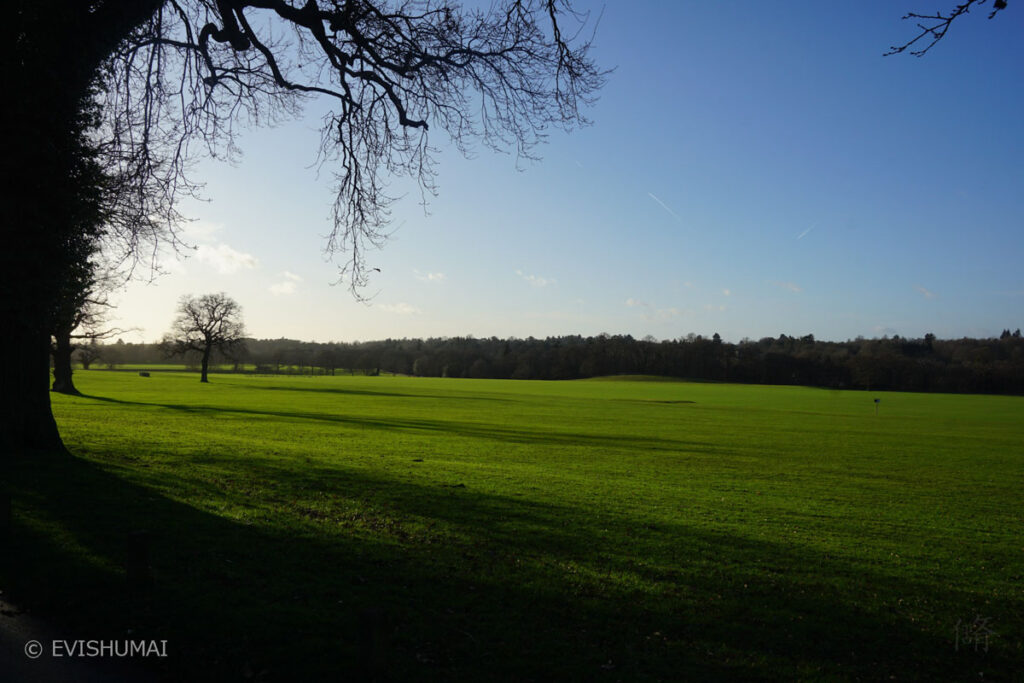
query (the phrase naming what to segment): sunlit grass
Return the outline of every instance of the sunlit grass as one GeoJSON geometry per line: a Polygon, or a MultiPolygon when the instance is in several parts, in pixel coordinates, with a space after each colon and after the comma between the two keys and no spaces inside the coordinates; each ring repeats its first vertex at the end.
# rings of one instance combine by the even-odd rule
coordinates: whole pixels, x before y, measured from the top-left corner
{"type": "Polygon", "coordinates": [[[274,680],[293,670],[316,679],[357,666],[362,639],[358,615],[368,607],[386,612],[387,669],[395,679],[754,680],[930,680],[1007,679],[1023,659],[1024,401],[1020,398],[827,391],[818,389],[647,381],[643,378],[559,383],[401,378],[217,376],[206,386],[194,374],[156,373],[151,377],[96,371],[75,374],[85,398],[54,396],[56,415],[75,460],[25,465],[19,473],[14,506],[26,557],[7,583],[63,612],[171,640],[180,655],[169,664],[172,676],[222,678],[263,671],[274,680]],[[120,590],[120,544],[124,534],[140,527],[154,532],[154,590],[125,612],[108,597],[120,590]],[[954,648],[956,624],[987,617],[994,633],[987,653],[954,648]]]}

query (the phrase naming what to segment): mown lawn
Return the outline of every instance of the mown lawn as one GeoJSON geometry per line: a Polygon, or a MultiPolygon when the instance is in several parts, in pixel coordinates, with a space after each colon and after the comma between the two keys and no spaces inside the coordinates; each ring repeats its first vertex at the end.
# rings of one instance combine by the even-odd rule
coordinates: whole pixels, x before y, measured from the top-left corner
{"type": "Polygon", "coordinates": [[[1024,406],[1022,398],[854,392],[619,379],[552,383],[379,377],[273,377],[218,375],[202,386],[194,374],[156,373],[151,377],[91,370],[75,374],[84,398],[54,396],[54,410],[73,457],[20,462],[13,476],[14,535],[1,586],[86,638],[107,634],[168,639],[171,658],[156,664],[168,678],[187,680],[361,680],[375,673],[396,680],[1014,680],[1024,668],[1024,406]],[[152,533],[153,587],[127,592],[122,560],[126,535],[141,528],[152,533]],[[988,629],[988,650],[960,642],[971,624],[988,629]]]}

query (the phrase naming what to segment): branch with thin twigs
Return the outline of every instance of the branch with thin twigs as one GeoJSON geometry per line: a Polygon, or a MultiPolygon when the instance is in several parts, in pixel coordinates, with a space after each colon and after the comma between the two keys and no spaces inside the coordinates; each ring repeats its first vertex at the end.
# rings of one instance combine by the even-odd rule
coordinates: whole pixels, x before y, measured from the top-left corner
{"type": "MultiPolygon", "coordinates": [[[[919,57],[925,54],[946,35],[954,20],[970,12],[971,7],[985,4],[986,0],[966,0],[947,13],[939,12],[931,14],[908,13],[902,18],[918,20],[917,25],[921,32],[910,41],[900,46],[893,46],[883,55],[886,56],[908,52],[913,55],[919,57]],[[925,46],[918,49],[910,49],[921,44],[925,46]]],[[[993,9],[987,18],[992,19],[1000,11],[1006,9],[1007,5],[1006,0],[994,0],[993,9]]]]}

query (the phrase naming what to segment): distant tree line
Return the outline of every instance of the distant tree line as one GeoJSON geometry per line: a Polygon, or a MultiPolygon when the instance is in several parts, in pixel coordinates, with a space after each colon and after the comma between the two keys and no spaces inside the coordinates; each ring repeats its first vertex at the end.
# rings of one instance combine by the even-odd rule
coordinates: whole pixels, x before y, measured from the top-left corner
{"type": "MultiPolygon", "coordinates": [[[[898,336],[837,342],[816,340],[813,335],[768,337],[729,344],[716,334],[709,338],[693,334],[673,340],[637,339],[627,335],[572,336],[518,339],[457,337],[341,343],[314,343],[286,339],[266,340],[248,339],[228,355],[214,353],[211,370],[301,374],[394,374],[439,377],[561,380],[620,374],[650,374],[692,379],[767,384],[786,384],[841,388],[938,392],[1024,394],[1024,340],[1019,329],[996,338],[941,340],[930,334],[916,340],[898,336]]],[[[169,362],[160,344],[119,343],[88,346],[83,360],[106,368],[126,364],[169,362]]],[[[201,359],[185,354],[186,363],[198,367],[201,359]]]]}

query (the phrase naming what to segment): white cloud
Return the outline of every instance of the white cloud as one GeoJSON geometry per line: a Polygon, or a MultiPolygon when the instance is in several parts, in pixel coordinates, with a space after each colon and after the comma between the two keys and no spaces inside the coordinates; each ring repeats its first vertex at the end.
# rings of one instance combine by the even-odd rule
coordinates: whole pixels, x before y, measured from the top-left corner
{"type": "Polygon", "coordinates": [[[631,297],[626,300],[625,305],[628,307],[648,307],[651,305],[647,303],[636,299],[631,297]]]}
{"type": "Polygon", "coordinates": [[[720,305],[706,304],[704,307],[705,310],[710,311],[726,311],[726,305],[720,305]]]}
{"type": "Polygon", "coordinates": [[[421,310],[404,302],[401,302],[396,304],[383,304],[379,306],[381,310],[399,315],[412,315],[421,313],[421,310]]]}
{"type": "Polygon", "coordinates": [[[727,288],[722,290],[722,294],[725,296],[731,296],[731,290],[727,288]]]}
{"type": "Polygon", "coordinates": [[[269,287],[269,291],[276,295],[287,295],[295,292],[299,283],[303,280],[301,277],[288,271],[285,271],[280,274],[285,279],[269,287]]]}
{"type": "Polygon", "coordinates": [[[658,309],[656,312],[656,318],[663,320],[671,319],[682,315],[683,311],[674,307],[670,307],[663,309],[658,309]]]}
{"type": "Polygon", "coordinates": [[[790,291],[796,293],[802,292],[802,288],[794,283],[792,282],[785,282],[773,281],[772,284],[776,286],[790,291]]]}
{"type": "Polygon", "coordinates": [[[418,270],[414,270],[415,277],[419,280],[427,282],[437,282],[444,281],[447,276],[443,273],[422,273],[418,270]]]}
{"type": "Polygon", "coordinates": [[[203,221],[193,221],[185,224],[181,230],[181,237],[186,242],[203,243],[207,243],[215,241],[215,235],[224,229],[223,224],[203,221]]]}
{"type": "Polygon", "coordinates": [[[531,285],[535,287],[542,288],[556,283],[556,279],[530,274],[531,275],[524,274],[522,270],[515,270],[516,274],[531,285]]]}
{"type": "Polygon", "coordinates": [[[196,248],[196,258],[200,261],[212,266],[223,274],[232,274],[243,268],[252,269],[258,267],[258,260],[251,254],[240,252],[223,243],[216,246],[201,244],[196,248]]]}
{"type": "Polygon", "coordinates": [[[937,296],[932,292],[924,287],[919,285],[918,285],[913,288],[920,293],[926,298],[931,299],[937,296]]]}

